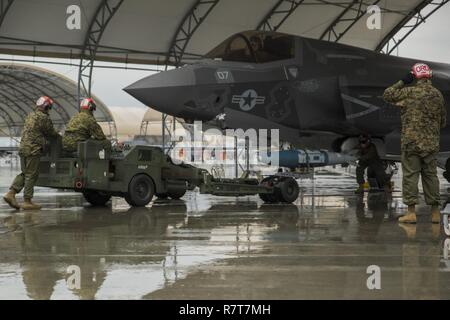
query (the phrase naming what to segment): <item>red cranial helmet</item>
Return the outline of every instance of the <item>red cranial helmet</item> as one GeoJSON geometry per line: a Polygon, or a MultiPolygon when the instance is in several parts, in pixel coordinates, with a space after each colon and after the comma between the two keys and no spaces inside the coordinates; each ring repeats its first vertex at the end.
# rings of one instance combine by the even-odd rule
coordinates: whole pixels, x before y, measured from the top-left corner
{"type": "Polygon", "coordinates": [[[91,98],[86,98],[82,100],[80,104],[80,110],[84,110],[95,111],[96,109],[96,105],[93,99],[91,98]]]}
{"type": "Polygon", "coordinates": [[[36,105],[39,108],[45,110],[50,110],[52,107],[54,103],[52,99],[47,96],[42,96],[37,100],[36,105]]]}
{"type": "Polygon", "coordinates": [[[430,67],[426,64],[422,63],[416,63],[412,68],[412,73],[415,77],[417,79],[431,79],[432,77],[432,71],[430,67]]]}

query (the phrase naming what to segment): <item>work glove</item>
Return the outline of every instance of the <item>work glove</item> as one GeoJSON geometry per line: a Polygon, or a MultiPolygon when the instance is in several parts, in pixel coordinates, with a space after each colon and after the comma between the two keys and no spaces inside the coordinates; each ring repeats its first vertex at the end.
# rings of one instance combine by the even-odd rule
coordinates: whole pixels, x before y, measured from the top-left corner
{"type": "Polygon", "coordinates": [[[412,83],[415,79],[414,75],[410,72],[406,74],[402,80],[405,85],[408,85],[412,83]]]}

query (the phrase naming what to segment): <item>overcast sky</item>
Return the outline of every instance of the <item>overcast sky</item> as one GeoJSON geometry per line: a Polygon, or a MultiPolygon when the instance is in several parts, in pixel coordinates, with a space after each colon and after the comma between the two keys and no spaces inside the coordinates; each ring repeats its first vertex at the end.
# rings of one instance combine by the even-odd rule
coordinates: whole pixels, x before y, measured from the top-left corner
{"type": "MultiPolygon", "coordinates": [[[[430,19],[415,30],[404,42],[401,46],[399,52],[399,56],[408,57],[432,61],[444,62],[450,64],[450,44],[448,32],[450,29],[450,4],[447,4],[433,15],[430,19]]],[[[152,73],[148,71],[119,70],[107,69],[95,69],[93,80],[93,93],[99,97],[107,106],[126,106],[130,107],[143,106],[142,104],[121,90],[128,85],[152,73]]],[[[38,64],[39,66],[50,69],[56,72],[63,74],[76,81],[78,69],[77,67],[60,66],[45,64],[38,64]]],[[[23,59],[23,57],[16,56],[17,59],[23,59]]]]}
{"type": "Polygon", "coordinates": [[[448,3],[437,11],[424,23],[420,26],[400,45],[399,56],[415,58],[431,61],[449,63],[450,65],[450,38],[449,34],[450,26],[450,3],[448,3]]]}

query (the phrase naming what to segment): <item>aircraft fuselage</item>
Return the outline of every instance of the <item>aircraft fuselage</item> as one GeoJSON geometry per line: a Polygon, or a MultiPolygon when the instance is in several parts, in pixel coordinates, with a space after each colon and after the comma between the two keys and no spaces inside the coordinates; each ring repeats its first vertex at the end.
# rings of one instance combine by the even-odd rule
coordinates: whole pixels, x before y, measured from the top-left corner
{"type": "MultiPolygon", "coordinates": [[[[280,139],[305,147],[335,149],[343,139],[365,133],[385,141],[386,153],[399,155],[400,149],[400,108],[386,103],[382,97],[384,90],[403,77],[417,61],[409,59],[390,56],[359,48],[323,41],[275,33],[255,32],[245,32],[231,37],[208,54],[205,59],[193,64],[145,78],[125,89],[129,93],[145,104],[159,111],[191,121],[195,120],[212,121],[219,115],[224,115],[223,125],[231,128],[280,129],[280,139]]],[[[433,70],[433,83],[444,95],[447,102],[450,97],[450,65],[425,61],[433,70]]],[[[450,151],[450,126],[442,130],[441,151],[450,151]]]]}

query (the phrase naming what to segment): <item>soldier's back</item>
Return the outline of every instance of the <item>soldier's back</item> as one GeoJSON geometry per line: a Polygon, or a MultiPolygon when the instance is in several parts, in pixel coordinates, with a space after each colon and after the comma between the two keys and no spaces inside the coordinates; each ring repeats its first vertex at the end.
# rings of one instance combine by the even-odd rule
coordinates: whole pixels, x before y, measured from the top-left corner
{"type": "Polygon", "coordinates": [[[26,117],[24,125],[22,132],[21,142],[19,148],[19,153],[25,156],[36,155],[40,153],[42,148],[45,143],[45,138],[40,128],[42,122],[48,120],[44,117],[48,117],[44,113],[37,111],[33,111],[26,117]]]}
{"type": "Polygon", "coordinates": [[[78,143],[89,139],[91,135],[90,128],[95,120],[93,117],[83,112],[80,112],[72,117],[66,127],[65,133],[63,139],[63,148],[67,151],[73,152],[76,151],[78,143]]]}
{"type": "Polygon", "coordinates": [[[439,145],[442,116],[441,112],[443,105],[443,96],[439,90],[432,86],[431,81],[422,81],[409,89],[409,95],[402,112],[403,149],[406,151],[415,151],[421,153],[437,152],[439,149],[439,145]]]}
{"type": "Polygon", "coordinates": [[[66,127],[66,133],[70,133],[75,134],[88,138],[89,136],[89,125],[92,120],[89,115],[80,112],[72,117],[66,127]]]}

